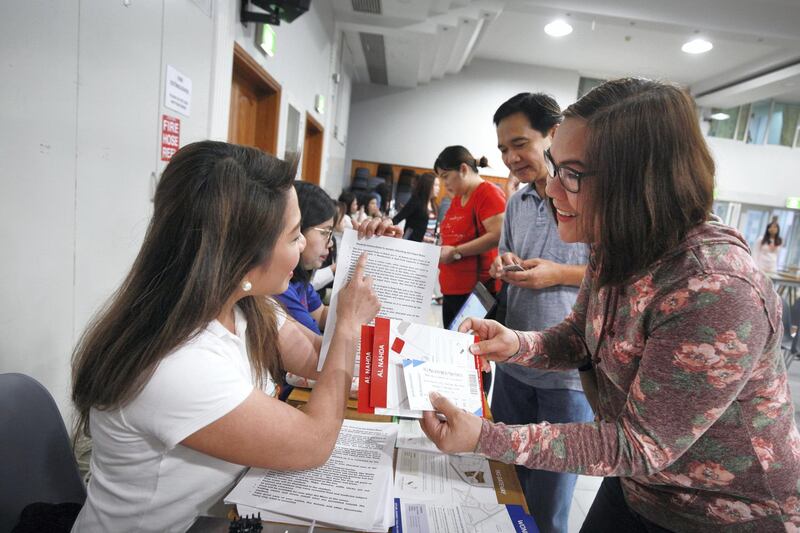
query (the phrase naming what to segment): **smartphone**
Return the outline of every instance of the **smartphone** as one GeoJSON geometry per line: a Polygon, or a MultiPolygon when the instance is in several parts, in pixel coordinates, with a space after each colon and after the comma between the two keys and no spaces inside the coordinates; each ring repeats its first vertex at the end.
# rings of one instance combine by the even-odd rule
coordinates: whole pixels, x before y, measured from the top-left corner
{"type": "Polygon", "coordinates": [[[515,272],[524,271],[524,269],[521,265],[514,263],[513,264],[509,264],[504,266],[503,268],[503,272],[515,272]]]}

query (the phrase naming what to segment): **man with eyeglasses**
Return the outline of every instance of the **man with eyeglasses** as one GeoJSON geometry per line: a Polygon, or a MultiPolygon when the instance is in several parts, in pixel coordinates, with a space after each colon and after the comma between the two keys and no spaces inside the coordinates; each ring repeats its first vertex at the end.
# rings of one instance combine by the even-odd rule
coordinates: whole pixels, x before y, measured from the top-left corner
{"type": "MultiPolygon", "coordinates": [[[[499,247],[500,254],[493,264],[490,273],[508,284],[504,325],[517,330],[542,330],[560,323],[570,312],[583,278],[589,251],[585,244],[566,244],[559,238],[556,219],[544,192],[550,171],[571,186],[574,177],[566,168],[560,169],[547,160],[545,153],[562,118],[560,107],[550,96],[538,93],[520,93],[502,104],[493,117],[503,161],[521,183],[521,189],[509,199],[499,247]]],[[[578,372],[548,372],[511,364],[497,364],[491,409],[495,420],[509,424],[588,422],[594,417],[583,392],[578,372]]],[[[528,506],[542,532],[566,532],[576,475],[517,468],[528,506]]]]}

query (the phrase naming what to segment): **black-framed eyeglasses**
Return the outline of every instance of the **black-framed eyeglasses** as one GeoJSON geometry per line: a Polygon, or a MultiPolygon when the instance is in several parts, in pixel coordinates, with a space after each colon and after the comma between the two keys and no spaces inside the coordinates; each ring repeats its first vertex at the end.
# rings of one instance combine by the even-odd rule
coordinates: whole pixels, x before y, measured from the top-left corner
{"type": "Polygon", "coordinates": [[[567,191],[573,193],[578,193],[580,189],[581,180],[586,177],[594,175],[594,172],[580,172],[566,166],[560,166],[556,164],[550,152],[550,149],[546,149],[544,152],[546,166],[550,177],[553,178],[557,177],[562,187],[567,191]]]}
{"type": "Polygon", "coordinates": [[[329,228],[316,227],[312,227],[312,229],[319,231],[325,237],[327,245],[331,243],[333,239],[333,233],[334,233],[333,229],[329,228]]]}

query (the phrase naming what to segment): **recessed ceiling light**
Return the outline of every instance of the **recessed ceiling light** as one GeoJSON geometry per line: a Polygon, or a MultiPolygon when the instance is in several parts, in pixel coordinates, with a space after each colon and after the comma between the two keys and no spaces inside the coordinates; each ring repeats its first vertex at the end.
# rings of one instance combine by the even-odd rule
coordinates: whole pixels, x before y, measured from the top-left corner
{"type": "Polygon", "coordinates": [[[697,38],[687,42],[682,46],[681,50],[686,53],[695,54],[699,54],[704,53],[710,51],[713,47],[712,43],[704,39],[697,38]]]}
{"type": "Polygon", "coordinates": [[[730,117],[728,114],[720,112],[714,114],[712,114],[710,118],[714,120],[716,120],[720,121],[729,119],[730,117]]]}
{"type": "Polygon", "coordinates": [[[558,37],[566,36],[571,33],[573,30],[572,26],[563,20],[559,19],[547,24],[544,28],[544,32],[551,36],[558,37]]]}

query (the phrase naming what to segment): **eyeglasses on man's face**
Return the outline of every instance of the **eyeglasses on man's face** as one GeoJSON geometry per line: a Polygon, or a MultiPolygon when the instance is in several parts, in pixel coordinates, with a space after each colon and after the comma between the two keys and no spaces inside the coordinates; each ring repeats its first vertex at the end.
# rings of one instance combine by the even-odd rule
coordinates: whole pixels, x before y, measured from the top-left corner
{"type": "Polygon", "coordinates": [[[558,178],[561,185],[566,191],[577,194],[580,190],[581,179],[595,174],[592,172],[580,172],[565,166],[560,166],[556,164],[550,152],[550,149],[546,149],[544,152],[546,167],[551,178],[558,178]]]}
{"type": "Polygon", "coordinates": [[[333,233],[334,233],[332,228],[316,227],[314,227],[310,228],[318,231],[325,237],[327,245],[331,243],[333,239],[333,233]]]}

